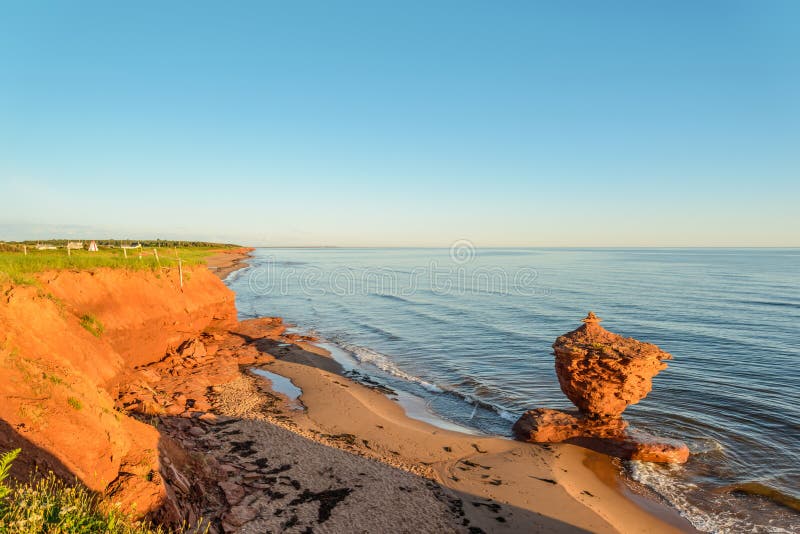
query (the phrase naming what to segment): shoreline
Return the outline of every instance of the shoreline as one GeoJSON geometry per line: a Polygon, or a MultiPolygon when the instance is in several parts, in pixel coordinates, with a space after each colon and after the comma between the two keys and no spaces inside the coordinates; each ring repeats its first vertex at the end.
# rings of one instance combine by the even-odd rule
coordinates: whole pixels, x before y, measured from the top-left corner
{"type": "Polygon", "coordinates": [[[12,345],[0,348],[0,361],[11,378],[5,383],[0,444],[4,449],[22,447],[22,462],[15,462],[13,477],[23,480],[35,469],[80,482],[114,504],[167,526],[200,525],[211,534],[238,532],[397,532],[665,532],[682,531],[655,507],[646,511],[621,492],[615,476],[603,478],[587,459],[610,465],[607,459],[569,445],[538,445],[444,429],[408,416],[403,406],[376,387],[343,376],[343,367],[310,337],[290,331],[279,317],[237,321],[234,293],[219,280],[245,265],[251,249],[227,250],[209,261],[210,268],[193,267],[181,281],[175,268],[158,272],[103,269],[92,271],[49,271],[37,275],[40,287],[12,285],[0,313],[12,345]],[[253,376],[255,367],[275,373],[264,378],[253,376]],[[275,392],[291,384],[290,397],[275,392]]]}
{"type": "MultiPolygon", "coordinates": [[[[534,524],[552,531],[573,531],[577,528],[597,532],[678,532],[695,531],[691,524],[670,507],[633,491],[623,479],[609,457],[569,444],[537,445],[519,442],[508,438],[469,434],[436,426],[435,421],[425,421],[408,416],[406,406],[383,393],[344,376],[344,366],[313,338],[297,334],[272,339],[269,352],[276,360],[258,367],[287,379],[301,391],[298,398],[290,398],[272,388],[269,379],[244,369],[243,374],[281,399],[283,409],[278,423],[322,443],[318,436],[353,436],[345,450],[424,476],[459,494],[470,495],[503,506],[511,506],[517,512],[504,516],[488,513],[497,508],[476,505],[468,516],[472,525],[491,530],[526,531],[534,524]],[[521,466],[536,472],[520,474],[521,466]]],[[[237,249],[217,258],[212,271],[224,280],[230,273],[245,266],[252,249],[237,249]]]]}
{"type": "Polygon", "coordinates": [[[240,248],[220,250],[207,258],[206,265],[209,270],[223,281],[232,273],[248,266],[248,260],[251,254],[255,249],[251,247],[240,247],[240,248]]]}
{"type": "MultiPolygon", "coordinates": [[[[285,347],[274,347],[276,361],[262,367],[271,372],[287,378],[302,391],[299,399],[306,408],[302,413],[291,412],[289,416],[295,426],[310,432],[354,435],[356,452],[383,462],[408,464],[432,469],[424,474],[452,491],[511,506],[517,511],[504,519],[504,528],[510,531],[525,531],[533,524],[551,521],[546,528],[552,532],[579,528],[595,532],[679,532],[694,531],[693,527],[672,508],[635,493],[627,487],[609,457],[573,445],[557,444],[542,446],[520,442],[502,437],[469,434],[441,428],[430,423],[409,417],[401,405],[381,392],[343,376],[343,367],[331,357],[328,351],[308,341],[285,347]]],[[[473,518],[473,524],[482,524],[486,518],[473,518]]],[[[498,525],[489,523],[486,527],[496,530],[498,525]]]]}

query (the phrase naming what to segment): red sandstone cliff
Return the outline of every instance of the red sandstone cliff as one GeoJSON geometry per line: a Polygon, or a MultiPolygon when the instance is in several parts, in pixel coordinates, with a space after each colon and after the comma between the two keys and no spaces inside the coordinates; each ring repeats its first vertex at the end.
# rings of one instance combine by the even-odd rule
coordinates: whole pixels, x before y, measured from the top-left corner
{"type": "Polygon", "coordinates": [[[235,295],[204,267],[185,270],[182,291],[175,271],[152,272],[99,269],[93,272],[60,271],[40,274],[38,286],[7,286],[0,289],[0,424],[0,451],[22,446],[24,451],[14,468],[19,476],[34,465],[67,477],[77,476],[88,487],[96,491],[117,490],[122,501],[137,502],[139,513],[163,499],[165,488],[159,482],[159,434],[155,428],[136,420],[115,409],[115,387],[133,367],[162,359],[166,352],[210,327],[236,324],[235,295]],[[104,331],[96,336],[100,324],[104,331]]]}
{"type": "Polygon", "coordinates": [[[122,358],[123,365],[132,367],[146,364],[161,358],[169,347],[175,347],[212,324],[233,325],[236,321],[235,296],[218,278],[203,267],[184,271],[184,282],[181,290],[176,269],[165,270],[161,273],[119,270],[79,271],[45,273],[39,277],[43,290],[68,303],[78,316],[89,313],[99,318],[104,327],[103,337],[122,358]]]}

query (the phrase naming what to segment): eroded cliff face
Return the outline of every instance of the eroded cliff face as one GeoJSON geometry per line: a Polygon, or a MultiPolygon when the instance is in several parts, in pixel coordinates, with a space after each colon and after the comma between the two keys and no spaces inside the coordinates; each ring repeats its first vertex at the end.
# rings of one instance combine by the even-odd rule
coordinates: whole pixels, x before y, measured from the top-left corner
{"type": "Polygon", "coordinates": [[[652,390],[652,378],[667,367],[665,361],[673,357],[655,345],[620,336],[602,328],[598,317],[590,311],[581,327],[558,338],[553,345],[556,371],[562,391],[578,409],[575,413],[543,408],[538,408],[524,413],[514,425],[513,430],[517,439],[540,443],[568,441],[622,458],[654,462],[681,463],[687,461],[689,454],[687,446],[679,441],[660,438],[629,429],[621,415],[628,406],[639,402],[652,390]]]}
{"type": "Polygon", "coordinates": [[[71,478],[76,475],[86,486],[96,491],[115,490],[126,504],[136,503],[138,512],[146,512],[164,498],[165,488],[158,482],[160,435],[154,427],[138,421],[115,408],[116,387],[134,367],[163,359],[166,353],[207,329],[236,324],[235,295],[203,267],[186,270],[182,291],[176,272],[129,271],[102,269],[92,272],[61,271],[41,274],[37,286],[7,286],[0,289],[0,426],[0,451],[22,446],[23,453],[15,464],[15,474],[25,477],[32,466],[71,478]]]}
{"type": "Polygon", "coordinates": [[[219,279],[204,267],[184,271],[184,280],[181,288],[177,270],[165,270],[159,273],[137,271],[111,270],[45,273],[39,277],[44,290],[69,305],[78,315],[89,314],[99,319],[104,327],[102,338],[121,356],[122,364],[129,367],[145,365],[162,358],[169,348],[174,348],[206,328],[217,325],[232,326],[236,321],[235,296],[219,279]]]}

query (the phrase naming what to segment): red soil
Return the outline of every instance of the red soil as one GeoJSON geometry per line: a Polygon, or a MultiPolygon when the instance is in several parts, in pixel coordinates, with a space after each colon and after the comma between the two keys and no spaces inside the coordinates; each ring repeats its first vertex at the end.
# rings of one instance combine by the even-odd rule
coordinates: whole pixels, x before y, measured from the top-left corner
{"type": "Polygon", "coordinates": [[[135,505],[137,512],[145,513],[161,504],[167,492],[158,474],[160,450],[167,445],[153,426],[145,424],[114,408],[119,385],[126,383],[134,367],[159,361],[170,351],[205,330],[236,325],[235,295],[204,267],[185,269],[182,291],[175,270],[157,273],[104,269],[88,272],[59,271],[40,274],[40,286],[6,286],[0,289],[0,424],[0,452],[20,445],[24,451],[15,465],[14,475],[24,478],[33,466],[69,477],[76,476],[90,489],[113,494],[116,500],[135,505]],[[81,318],[88,314],[103,324],[104,332],[98,337],[81,325],[81,318]]]}

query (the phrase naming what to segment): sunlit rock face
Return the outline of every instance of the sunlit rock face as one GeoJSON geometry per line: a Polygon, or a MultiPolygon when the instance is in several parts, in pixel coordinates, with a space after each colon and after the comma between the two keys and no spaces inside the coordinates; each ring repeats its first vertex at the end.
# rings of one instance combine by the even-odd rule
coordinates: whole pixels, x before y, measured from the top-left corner
{"type": "Polygon", "coordinates": [[[577,412],[568,412],[543,408],[539,408],[526,412],[513,426],[514,434],[526,441],[541,442],[559,442],[581,437],[591,436],[599,438],[608,438],[620,436],[628,426],[626,421],[620,418],[596,419],[590,419],[577,412]]]}
{"type": "Polygon", "coordinates": [[[553,345],[556,371],[562,391],[583,413],[591,417],[619,417],[628,405],[637,403],[652,390],[652,378],[668,366],[664,361],[673,357],[655,345],[620,336],[606,330],[599,324],[601,320],[590,312],[579,328],[558,338],[553,345]]]}
{"type": "Polygon", "coordinates": [[[581,327],[558,338],[554,344],[555,366],[561,389],[577,408],[576,413],[540,408],[525,412],[513,427],[514,434],[519,440],[540,443],[567,441],[622,458],[654,462],[683,463],[688,459],[689,451],[686,445],[679,441],[660,438],[638,431],[631,430],[621,416],[627,407],[645,398],[652,388],[652,378],[667,367],[665,360],[672,359],[670,355],[655,345],[620,336],[604,329],[599,324],[601,320],[590,311],[581,327]]]}

